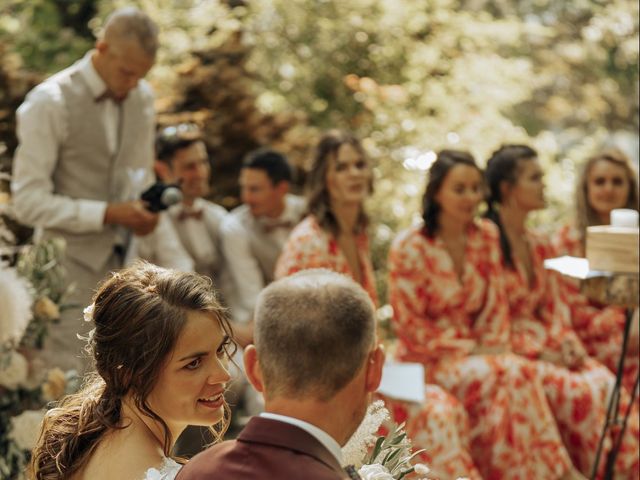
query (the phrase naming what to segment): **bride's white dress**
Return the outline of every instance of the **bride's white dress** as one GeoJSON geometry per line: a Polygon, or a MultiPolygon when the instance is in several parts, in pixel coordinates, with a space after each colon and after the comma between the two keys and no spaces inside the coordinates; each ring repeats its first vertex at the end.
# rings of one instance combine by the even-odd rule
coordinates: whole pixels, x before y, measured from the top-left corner
{"type": "Polygon", "coordinates": [[[169,458],[165,458],[162,465],[161,465],[160,469],[152,468],[148,469],[143,480],[174,480],[177,474],[181,467],[181,465],[169,458]]]}

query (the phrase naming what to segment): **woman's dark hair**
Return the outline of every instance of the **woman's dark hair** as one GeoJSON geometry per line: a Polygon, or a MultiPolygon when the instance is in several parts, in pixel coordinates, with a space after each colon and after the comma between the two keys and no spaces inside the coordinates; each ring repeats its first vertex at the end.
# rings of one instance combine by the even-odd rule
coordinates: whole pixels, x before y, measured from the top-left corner
{"type": "Polygon", "coordinates": [[[504,145],[494,152],[488,161],[485,172],[485,178],[489,191],[487,201],[487,207],[486,218],[490,219],[498,226],[500,234],[500,242],[505,264],[509,267],[514,267],[510,243],[507,237],[498,212],[497,208],[502,201],[501,185],[505,182],[512,185],[516,183],[522,161],[531,160],[537,158],[537,152],[533,149],[525,145],[514,145],[504,145]]]}
{"type": "MultiPolygon", "coordinates": [[[[339,227],[334,214],[331,209],[330,197],[327,185],[327,175],[330,159],[336,159],[341,145],[350,145],[366,159],[366,155],[359,140],[351,134],[343,131],[332,130],[325,133],[321,138],[316,148],[313,160],[307,179],[307,186],[308,212],[314,216],[322,228],[335,234],[339,234],[339,227]]],[[[362,209],[355,227],[360,231],[368,225],[368,218],[362,209]]],[[[373,182],[369,187],[370,193],[373,188],[373,182]]]]}
{"type": "Polygon", "coordinates": [[[445,149],[439,152],[435,161],[432,165],[429,171],[428,178],[423,199],[423,210],[424,232],[428,238],[433,238],[439,229],[438,216],[441,208],[435,198],[439,191],[445,179],[452,168],[458,165],[463,165],[472,167],[481,172],[472,155],[466,151],[445,149]]]}
{"type": "MultiPolygon", "coordinates": [[[[161,424],[164,432],[163,450],[167,457],[173,441],[168,426],[149,406],[146,399],[156,384],[159,376],[187,321],[187,313],[191,311],[206,312],[217,318],[224,332],[232,339],[232,332],[224,309],[217,299],[209,278],[193,273],[185,273],[165,269],[143,262],[138,262],[129,268],[116,272],[101,285],[94,297],[92,317],[96,327],[89,336],[87,349],[93,356],[97,372],[86,378],[83,388],[77,393],[67,397],[47,413],[31,461],[31,476],[38,480],[68,478],[84,466],[105,434],[110,430],[123,428],[121,414],[123,397],[128,394],[141,413],[161,424]]],[[[212,431],[219,438],[228,425],[229,413],[226,406],[224,417],[218,425],[219,432],[212,431]]]]}

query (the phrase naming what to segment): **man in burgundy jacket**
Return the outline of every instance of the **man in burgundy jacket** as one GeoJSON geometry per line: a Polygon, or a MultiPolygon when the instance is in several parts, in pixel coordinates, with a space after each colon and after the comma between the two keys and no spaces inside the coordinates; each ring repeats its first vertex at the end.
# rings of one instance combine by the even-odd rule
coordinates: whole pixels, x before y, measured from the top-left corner
{"type": "Polygon", "coordinates": [[[353,470],[349,472],[341,467],[341,449],[359,425],[366,411],[372,393],[380,383],[384,354],[376,339],[373,306],[366,292],[350,278],[325,270],[307,270],[272,283],[259,296],[255,313],[255,344],[247,347],[244,354],[246,373],[253,386],[265,396],[265,412],[252,418],[236,440],[223,442],[194,457],[179,473],[175,480],[276,480],[340,480],[359,477],[353,470]]]}

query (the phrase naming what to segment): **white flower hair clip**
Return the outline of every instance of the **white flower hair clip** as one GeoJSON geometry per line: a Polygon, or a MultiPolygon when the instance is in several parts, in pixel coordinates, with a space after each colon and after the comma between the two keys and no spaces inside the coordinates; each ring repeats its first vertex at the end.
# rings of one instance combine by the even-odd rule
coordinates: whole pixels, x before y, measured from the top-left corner
{"type": "Polygon", "coordinates": [[[83,311],[84,321],[87,322],[91,322],[93,319],[93,314],[95,305],[93,302],[92,304],[86,307],[83,311]]]}

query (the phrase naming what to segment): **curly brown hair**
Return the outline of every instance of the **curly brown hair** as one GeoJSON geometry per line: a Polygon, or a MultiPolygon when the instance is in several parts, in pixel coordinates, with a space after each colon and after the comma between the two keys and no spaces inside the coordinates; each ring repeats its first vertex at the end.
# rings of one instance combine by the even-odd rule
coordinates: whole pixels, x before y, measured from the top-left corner
{"type": "MultiPolygon", "coordinates": [[[[83,388],[77,393],[66,397],[46,415],[37,444],[33,451],[30,468],[32,477],[38,480],[67,479],[84,466],[105,434],[110,430],[126,428],[121,421],[122,402],[125,395],[130,396],[139,411],[159,423],[164,431],[163,451],[168,457],[173,440],[167,424],[149,406],[147,399],[157,380],[187,321],[187,313],[191,311],[207,312],[216,317],[225,333],[232,339],[232,332],[225,310],[217,299],[210,279],[194,273],[185,273],[164,269],[145,262],[138,262],[130,267],[114,273],[102,283],[94,297],[92,317],[96,327],[90,335],[87,350],[93,356],[96,372],[86,378],[83,388]]],[[[216,438],[220,438],[228,426],[229,412],[225,405],[225,415],[216,428],[211,428],[216,438]]]]}

